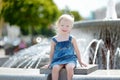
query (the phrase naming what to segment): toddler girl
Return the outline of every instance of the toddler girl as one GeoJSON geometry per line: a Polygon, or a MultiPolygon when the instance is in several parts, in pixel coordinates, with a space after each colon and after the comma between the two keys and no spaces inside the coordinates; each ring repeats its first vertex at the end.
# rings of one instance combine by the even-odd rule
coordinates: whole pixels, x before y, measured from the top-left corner
{"type": "Polygon", "coordinates": [[[70,34],[72,28],[74,23],[74,19],[71,15],[65,14],[64,14],[60,16],[57,22],[57,35],[52,38],[51,44],[50,59],[49,65],[46,66],[49,66],[52,70],[52,80],[58,80],[59,76],[59,71],[63,68],[65,68],[67,72],[67,80],[72,80],[72,79],[74,72],[74,67],[75,69],[77,62],[76,63],[77,59],[79,63],[81,66],[88,66],[82,62],[81,59],[80,52],[77,45],[76,39],[72,36],[70,34]],[[76,53],[76,54],[74,53],[75,51],[76,53]]]}

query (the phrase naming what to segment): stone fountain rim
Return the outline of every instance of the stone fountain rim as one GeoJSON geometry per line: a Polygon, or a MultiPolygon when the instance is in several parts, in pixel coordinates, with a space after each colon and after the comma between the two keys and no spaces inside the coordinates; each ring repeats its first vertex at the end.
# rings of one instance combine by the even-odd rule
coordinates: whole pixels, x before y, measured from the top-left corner
{"type": "Polygon", "coordinates": [[[95,20],[86,20],[76,21],[74,24],[75,27],[83,27],[96,26],[100,26],[107,25],[114,26],[112,25],[116,26],[114,25],[119,26],[120,24],[120,19],[99,19],[95,20]]]}

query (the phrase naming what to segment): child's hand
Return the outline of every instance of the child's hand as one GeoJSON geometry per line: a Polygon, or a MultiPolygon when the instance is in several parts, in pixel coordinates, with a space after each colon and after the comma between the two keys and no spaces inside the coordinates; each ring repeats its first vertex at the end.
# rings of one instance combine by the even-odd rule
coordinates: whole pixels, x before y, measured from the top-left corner
{"type": "Polygon", "coordinates": [[[81,64],[80,62],[81,67],[87,67],[87,64],[85,64],[81,62],[81,64]]]}
{"type": "Polygon", "coordinates": [[[40,68],[49,68],[49,64],[45,65],[42,67],[40,68]]]}

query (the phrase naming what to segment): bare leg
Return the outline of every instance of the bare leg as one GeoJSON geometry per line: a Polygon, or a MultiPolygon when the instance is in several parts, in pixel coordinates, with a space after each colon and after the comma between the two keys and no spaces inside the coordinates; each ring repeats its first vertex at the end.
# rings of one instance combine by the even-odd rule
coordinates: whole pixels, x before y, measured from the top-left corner
{"type": "Polygon", "coordinates": [[[59,72],[63,66],[64,65],[54,65],[52,71],[52,80],[58,80],[59,74],[59,72]]]}
{"type": "Polygon", "coordinates": [[[74,70],[75,64],[73,63],[69,63],[65,65],[65,66],[67,73],[67,80],[72,80],[73,74],[74,74],[74,70]]]}

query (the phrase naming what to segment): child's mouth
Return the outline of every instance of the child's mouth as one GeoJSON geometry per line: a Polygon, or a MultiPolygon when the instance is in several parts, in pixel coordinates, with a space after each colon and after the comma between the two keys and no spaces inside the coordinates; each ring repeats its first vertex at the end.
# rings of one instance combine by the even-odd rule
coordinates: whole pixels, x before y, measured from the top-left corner
{"type": "Polygon", "coordinates": [[[63,32],[67,32],[67,30],[62,30],[63,32]]]}

